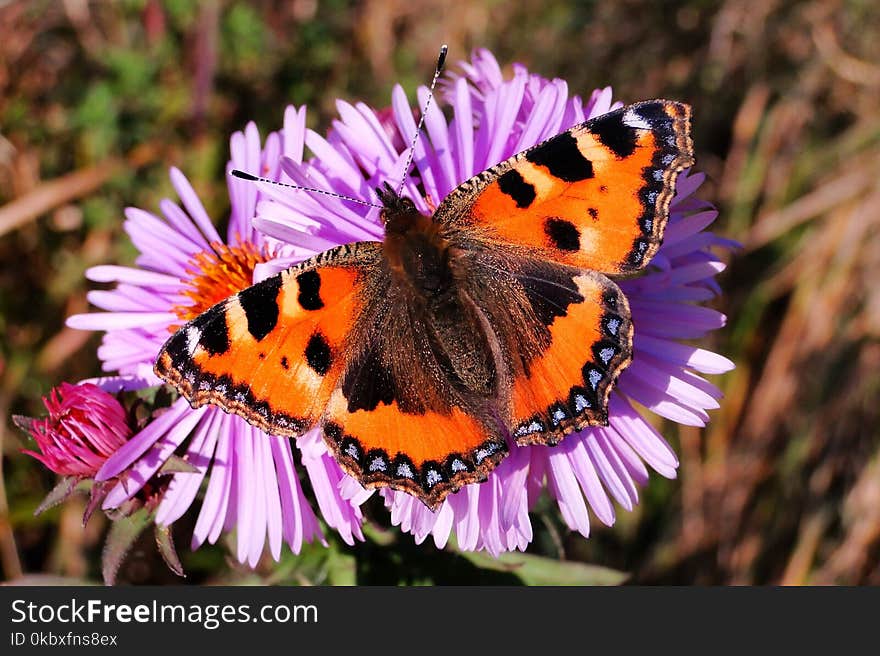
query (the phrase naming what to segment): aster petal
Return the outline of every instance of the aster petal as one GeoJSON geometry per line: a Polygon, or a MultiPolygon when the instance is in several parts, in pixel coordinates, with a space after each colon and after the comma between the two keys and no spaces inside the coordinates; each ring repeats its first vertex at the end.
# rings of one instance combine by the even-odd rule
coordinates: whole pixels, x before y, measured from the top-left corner
{"type": "MultiPolygon", "coordinates": [[[[595,466],[586,447],[586,443],[592,436],[587,432],[572,441],[570,454],[568,459],[572,470],[589,505],[598,519],[607,526],[613,525],[615,518],[615,513],[609,497],[603,487],[595,466]]],[[[588,531],[582,535],[588,537],[588,531]]]]}
{"type": "Polygon", "coordinates": [[[637,492],[633,483],[616,453],[610,446],[604,430],[600,428],[595,431],[593,439],[585,441],[585,446],[605,487],[614,499],[627,510],[631,511],[638,500],[637,492]]]}
{"type": "Polygon", "coordinates": [[[660,416],[689,426],[703,427],[709,420],[708,414],[701,409],[684,404],[681,400],[663,392],[658,385],[646,383],[633,375],[627,376],[625,371],[620,380],[619,389],[623,393],[660,416]]]}
{"type": "Polygon", "coordinates": [[[175,203],[169,199],[162,199],[159,204],[160,210],[172,229],[185,239],[185,243],[195,252],[199,250],[208,249],[209,243],[205,237],[198,229],[191,218],[175,203]]]}
{"type": "Polygon", "coordinates": [[[167,311],[170,303],[180,299],[175,294],[158,293],[153,290],[121,283],[113,290],[94,290],[86,296],[92,304],[103,309],[113,311],[152,312],[160,312],[167,311]]]}
{"type": "Polygon", "coordinates": [[[664,233],[664,239],[661,251],[667,250],[672,246],[687,238],[697,234],[704,230],[716,220],[718,215],[718,211],[713,209],[705,211],[693,213],[686,216],[673,216],[667,225],[666,231],[664,233]]]}
{"type": "Polygon", "coordinates": [[[502,486],[505,492],[501,510],[501,521],[503,526],[508,527],[518,525],[522,511],[527,507],[527,490],[526,483],[529,472],[529,465],[530,461],[528,449],[514,448],[507,457],[496,470],[498,477],[504,481],[502,486]]]}
{"type": "Polygon", "coordinates": [[[151,386],[149,381],[139,377],[133,376],[107,376],[105,377],[97,377],[88,379],[84,379],[81,383],[85,383],[92,384],[111,394],[115,394],[123,391],[136,390],[151,386]]]}
{"type": "Polygon", "coordinates": [[[212,461],[218,435],[222,427],[222,413],[213,410],[206,412],[193,433],[193,437],[187,452],[187,461],[199,471],[195,473],[181,472],[174,475],[156,512],[156,523],[167,526],[182,516],[193,502],[212,461]]]}
{"type": "Polygon", "coordinates": [[[325,139],[312,130],[306,130],[306,144],[315,154],[322,166],[322,171],[327,177],[330,182],[328,188],[341,189],[343,193],[357,193],[362,185],[363,177],[356,163],[352,158],[347,149],[333,146],[325,139]]]}
{"type": "Polygon", "coordinates": [[[619,435],[612,427],[607,427],[605,433],[608,448],[613,449],[622,464],[635,484],[644,485],[648,483],[649,477],[648,471],[643,461],[635,452],[619,435]]]}
{"type": "Polygon", "coordinates": [[[635,411],[628,401],[618,394],[612,393],[609,403],[609,427],[614,429],[621,438],[650,466],[662,475],[668,478],[675,478],[678,465],[678,460],[674,452],[660,434],[635,411]]]}
{"type": "Polygon", "coordinates": [[[436,159],[436,166],[433,170],[435,174],[435,181],[437,188],[438,199],[444,198],[458,183],[450,146],[449,130],[445,119],[436,102],[427,104],[428,96],[428,89],[424,87],[419,87],[417,94],[420,106],[427,109],[425,116],[425,126],[431,142],[436,159]]]}
{"type": "Polygon", "coordinates": [[[691,368],[697,371],[708,374],[717,374],[724,373],[733,369],[735,365],[729,359],[710,351],[638,333],[634,339],[634,347],[639,350],[648,353],[673,365],[691,368]]]}
{"type": "Polygon", "coordinates": [[[475,168],[484,169],[501,161],[506,157],[513,154],[512,148],[505,140],[493,137],[493,135],[512,135],[524,94],[526,82],[525,76],[517,76],[500,86],[497,94],[493,94],[487,99],[484,120],[480,124],[477,134],[477,143],[475,151],[475,168]]]}
{"type": "MultiPolygon", "coordinates": [[[[130,207],[125,210],[126,220],[124,224],[124,229],[140,252],[158,252],[166,255],[182,265],[186,265],[193,254],[199,251],[204,247],[199,242],[191,240],[162,220],[150,213],[139,209],[130,207]]],[[[176,273],[174,270],[168,273],[176,273]]]]}
{"type": "Polygon", "coordinates": [[[340,480],[344,475],[336,462],[327,453],[318,430],[313,430],[298,439],[298,445],[302,450],[302,462],[308,472],[321,513],[328,525],[336,530],[347,544],[352,545],[358,540],[364,540],[360,526],[361,514],[358,508],[353,507],[342,498],[339,489],[340,480]]]}
{"type": "Polygon", "coordinates": [[[519,152],[525,149],[543,141],[559,132],[566,105],[567,93],[567,86],[563,85],[549,84],[542,89],[533,108],[529,113],[524,126],[513,150],[519,152]]]}
{"type": "Polygon", "coordinates": [[[72,315],[66,321],[67,326],[82,330],[114,330],[128,328],[153,326],[162,327],[168,325],[177,319],[175,314],[168,312],[106,312],[102,313],[91,313],[72,315]]]}
{"type": "Polygon", "coordinates": [[[479,494],[476,484],[466,485],[460,492],[449,496],[447,500],[453,509],[455,517],[455,531],[459,548],[469,552],[478,549],[480,535],[479,494]]]}
{"type": "Polygon", "coordinates": [[[283,155],[298,163],[302,163],[305,143],[306,106],[297,108],[291,104],[285,108],[283,123],[282,138],[283,142],[282,147],[282,151],[283,155]]]}
{"type": "Polygon", "coordinates": [[[436,517],[431,532],[435,546],[439,549],[444,549],[448,541],[451,533],[454,517],[454,512],[449,504],[444,503],[437,512],[436,517]]]}
{"type": "Polygon", "coordinates": [[[281,513],[281,504],[274,460],[272,451],[271,442],[274,438],[263,435],[255,443],[260,453],[260,477],[264,485],[264,497],[267,503],[266,508],[266,531],[270,553],[276,561],[280,558],[283,541],[283,517],[281,513]]]}
{"type": "Polygon", "coordinates": [[[162,273],[124,266],[110,265],[100,265],[86,269],[85,276],[88,280],[105,283],[114,282],[172,290],[178,289],[180,285],[179,278],[162,273]]]}
{"type": "Polygon", "coordinates": [[[611,87],[609,86],[601,89],[597,89],[592,93],[590,98],[586,104],[585,111],[586,118],[589,119],[605,114],[612,110],[612,103],[613,95],[611,87]]]}
{"type": "Polygon", "coordinates": [[[192,545],[195,549],[204,542],[215,543],[223,529],[226,518],[227,509],[232,502],[234,470],[234,459],[233,439],[238,430],[234,429],[220,433],[211,470],[210,478],[201,509],[193,532],[192,545]]]}
{"type": "Polygon", "coordinates": [[[178,417],[179,413],[169,410],[162,417],[146,427],[141,433],[141,440],[136,442],[137,447],[127,448],[136,440],[134,438],[117,451],[105,464],[96,476],[96,480],[105,480],[113,475],[109,472],[119,471],[131,463],[132,455],[139,452],[145,445],[148,451],[127,473],[125,478],[114,486],[107,495],[102,505],[104,509],[115,508],[138,491],[161,466],[190,433],[201,418],[202,412],[192,411],[181,416],[178,423],[159,422],[169,415],[178,417]],[[167,430],[157,436],[158,440],[152,441],[155,435],[157,425],[167,430]]]}
{"type": "Polygon", "coordinates": [[[630,367],[630,377],[636,377],[643,381],[650,381],[651,386],[669,395],[678,399],[690,406],[705,409],[714,409],[719,407],[715,398],[705,391],[696,386],[682,380],[681,373],[658,367],[653,365],[651,359],[647,357],[635,358],[630,367]]]}
{"type": "Polygon", "coordinates": [[[587,509],[581,489],[574,475],[570,455],[572,448],[566,449],[551,449],[547,457],[547,471],[550,488],[557,501],[564,520],[569,527],[587,537],[589,537],[590,527],[587,509]]]}
{"type": "Polygon", "coordinates": [[[710,308],[679,303],[671,304],[633,298],[630,302],[634,325],[638,325],[643,332],[651,336],[675,339],[689,339],[702,337],[708,332],[723,327],[727,321],[724,315],[710,308]]]}
{"type": "Polygon", "coordinates": [[[236,518],[237,538],[237,556],[240,563],[248,562],[253,568],[256,564],[262,551],[265,536],[266,508],[265,491],[259,466],[259,458],[256,448],[255,438],[259,438],[252,426],[242,427],[241,438],[235,441],[236,462],[237,506],[236,518]]]}
{"type": "Polygon", "coordinates": [[[705,180],[706,174],[701,172],[693,173],[692,170],[686,169],[679,176],[676,182],[676,193],[672,203],[673,207],[682,205],[683,201],[692,196],[705,180]]]}
{"type": "Polygon", "coordinates": [[[169,174],[170,179],[185,209],[206,238],[208,242],[222,242],[221,238],[194,189],[184,174],[175,167],[171,167],[169,174]]]}
{"type": "Polygon", "coordinates": [[[284,526],[284,534],[289,546],[294,553],[299,553],[302,547],[303,542],[309,542],[317,538],[326,546],[326,542],[321,532],[316,518],[304,496],[295,470],[292,451],[288,440],[275,439],[271,442],[281,493],[282,514],[286,519],[284,526]]]}
{"type": "Polygon", "coordinates": [[[464,78],[459,78],[454,85],[455,100],[453,104],[455,111],[454,124],[450,126],[450,131],[453,135],[455,142],[455,148],[457,155],[455,159],[456,168],[456,179],[462,181],[470,178],[477,172],[474,168],[474,130],[473,113],[468,86],[464,78]]]}
{"type": "Polygon", "coordinates": [[[383,167],[387,170],[397,160],[397,154],[385,131],[375,118],[374,113],[361,104],[357,109],[348,103],[339,100],[336,107],[343,121],[334,121],[334,129],[339,135],[357,160],[366,170],[368,177],[374,177],[383,167]]]}
{"type": "MultiPolygon", "coordinates": [[[[437,174],[439,167],[435,154],[426,137],[423,133],[419,133],[415,141],[413,162],[419,173],[426,195],[437,201],[443,197],[438,186],[437,174]]],[[[417,135],[417,126],[403,88],[399,85],[395,85],[392,90],[392,107],[397,128],[400,134],[417,135]]],[[[405,193],[416,202],[421,211],[425,210],[423,199],[414,184],[412,176],[408,176],[404,187],[405,193]]],[[[403,172],[395,166],[393,174],[399,175],[403,172]]]]}
{"type": "MultiPolygon", "coordinates": [[[[258,191],[255,184],[227,174],[227,182],[232,208],[228,232],[230,236],[245,234],[250,230],[246,227],[248,219],[252,216],[251,212],[256,206],[258,191]]],[[[257,176],[263,175],[258,157],[254,158],[250,155],[250,149],[244,132],[239,131],[232,134],[230,138],[230,161],[227,170],[238,169],[257,176]]],[[[248,128],[254,125],[250,122],[248,128]]]]}

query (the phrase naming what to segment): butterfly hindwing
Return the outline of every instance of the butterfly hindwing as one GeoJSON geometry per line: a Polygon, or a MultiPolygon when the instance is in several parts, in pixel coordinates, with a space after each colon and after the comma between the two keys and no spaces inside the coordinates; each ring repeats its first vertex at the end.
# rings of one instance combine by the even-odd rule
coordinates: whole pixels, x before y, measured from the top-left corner
{"type": "MultiPolygon", "coordinates": [[[[330,398],[323,422],[325,440],[342,466],[367,487],[389,487],[415,495],[431,508],[435,508],[449,492],[484,478],[508,452],[503,429],[490,410],[488,401],[465,391],[476,382],[465,383],[457,371],[481,369],[478,365],[464,366],[474,354],[488,352],[476,328],[468,325],[468,312],[455,300],[448,301],[459,309],[443,311],[444,318],[431,315],[405,288],[390,286],[363,319],[346,368],[330,398]],[[463,341],[450,346],[449,337],[439,325],[446,317],[457,321],[463,341]]],[[[477,379],[488,378],[487,389],[495,383],[491,364],[487,373],[477,379]]]]}
{"type": "Polygon", "coordinates": [[[319,420],[344,368],[348,349],[348,339],[367,299],[370,276],[381,251],[380,243],[364,242],[339,247],[268,278],[219,303],[178,330],[162,347],[155,366],[157,375],[175,386],[195,407],[209,403],[236,414],[271,434],[291,436],[300,435],[319,420]]]}
{"type": "Polygon", "coordinates": [[[497,252],[482,253],[472,272],[474,294],[485,313],[503,350],[506,370],[505,392],[499,400],[499,410],[506,417],[509,433],[518,444],[555,444],[568,434],[589,425],[606,425],[608,398],[616,379],[630,361],[632,350],[632,326],[627,301],[619,287],[603,274],[540,260],[504,254],[505,269],[496,265],[502,256],[497,252]]]}
{"type": "Polygon", "coordinates": [[[601,274],[589,271],[576,272],[547,265],[542,276],[540,268],[519,279],[527,290],[539,319],[546,323],[550,336],[549,346],[528,363],[527,367],[514,378],[511,397],[511,433],[518,444],[554,444],[567,434],[590,425],[607,425],[608,397],[618,376],[631,360],[632,327],[626,298],[616,284],[601,274]],[[551,272],[564,281],[562,286],[550,279],[551,272]]]}
{"type": "Polygon", "coordinates": [[[693,163],[691,139],[689,133],[690,107],[664,99],[637,103],[608,113],[578,125],[491,168],[459,186],[438,208],[434,218],[463,239],[526,247],[560,263],[615,274],[627,273],[643,268],[660,246],[678,172],[693,163]]]}
{"type": "Polygon", "coordinates": [[[466,410],[453,405],[444,410],[427,408],[420,412],[404,412],[395,398],[368,411],[355,409],[339,388],[331,397],[324,426],[325,438],[341,465],[367,487],[389,487],[415,495],[434,510],[447,494],[469,483],[484,480],[488,474],[507,453],[507,446],[499,430],[491,427],[466,410]]]}

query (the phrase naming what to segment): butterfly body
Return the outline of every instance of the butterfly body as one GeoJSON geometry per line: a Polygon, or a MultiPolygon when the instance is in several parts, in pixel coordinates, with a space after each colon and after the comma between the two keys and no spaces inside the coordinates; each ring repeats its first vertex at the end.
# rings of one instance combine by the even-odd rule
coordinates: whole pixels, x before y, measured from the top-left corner
{"type": "Polygon", "coordinates": [[[378,190],[386,233],[384,242],[363,242],[337,247],[261,282],[215,306],[173,335],[157,359],[156,371],[195,405],[212,402],[273,434],[296,436],[317,425],[340,465],[364,484],[406,490],[434,509],[451,491],[484,478],[508,453],[509,443],[552,445],[585,426],[607,424],[608,396],[632,354],[632,325],[626,297],[606,274],[629,274],[644,268],[660,245],[677,172],[692,163],[688,106],[660,99],[632,105],[576,126],[463,182],[427,217],[387,186],[378,190]]]}

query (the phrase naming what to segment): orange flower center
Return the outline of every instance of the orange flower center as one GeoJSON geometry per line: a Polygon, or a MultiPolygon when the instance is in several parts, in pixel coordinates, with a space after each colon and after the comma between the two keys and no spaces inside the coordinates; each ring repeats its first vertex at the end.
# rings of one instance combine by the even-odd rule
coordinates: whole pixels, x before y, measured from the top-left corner
{"type": "MultiPolygon", "coordinates": [[[[242,242],[234,246],[229,246],[215,241],[209,250],[196,254],[190,262],[186,271],[191,277],[184,282],[188,288],[182,293],[193,301],[191,305],[176,305],[173,310],[182,321],[187,322],[193,319],[217,303],[239,292],[253,284],[253,273],[256,265],[270,260],[273,256],[266,246],[259,247],[249,242],[242,242]]],[[[171,326],[170,331],[176,330],[179,326],[171,326]]]]}

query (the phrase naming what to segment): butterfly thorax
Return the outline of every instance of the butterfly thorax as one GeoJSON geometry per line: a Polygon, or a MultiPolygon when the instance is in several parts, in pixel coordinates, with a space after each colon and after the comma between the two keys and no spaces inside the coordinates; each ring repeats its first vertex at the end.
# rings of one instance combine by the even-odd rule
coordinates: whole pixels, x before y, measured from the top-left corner
{"type": "Polygon", "coordinates": [[[411,200],[387,193],[381,195],[385,206],[383,213],[386,231],[383,251],[391,277],[393,295],[400,299],[407,312],[426,332],[438,362],[460,389],[483,396],[492,396],[495,392],[496,370],[494,358],[479,310],[457,282],[466,274],[464,261],[441,232],[438,224],[418,211],[411,200]]]}
{"type": "Polygon", "coordinates": [[[398,284],[405,285],[426,301],[430,301],[449,292],[453,282],[449,254],[449,244],[440,234],[437,226],[427,217],[418,212],[409,199],[401,199],[401,203],[384,211],[386,232],[383,251],[393,276],[398,284]]]}

